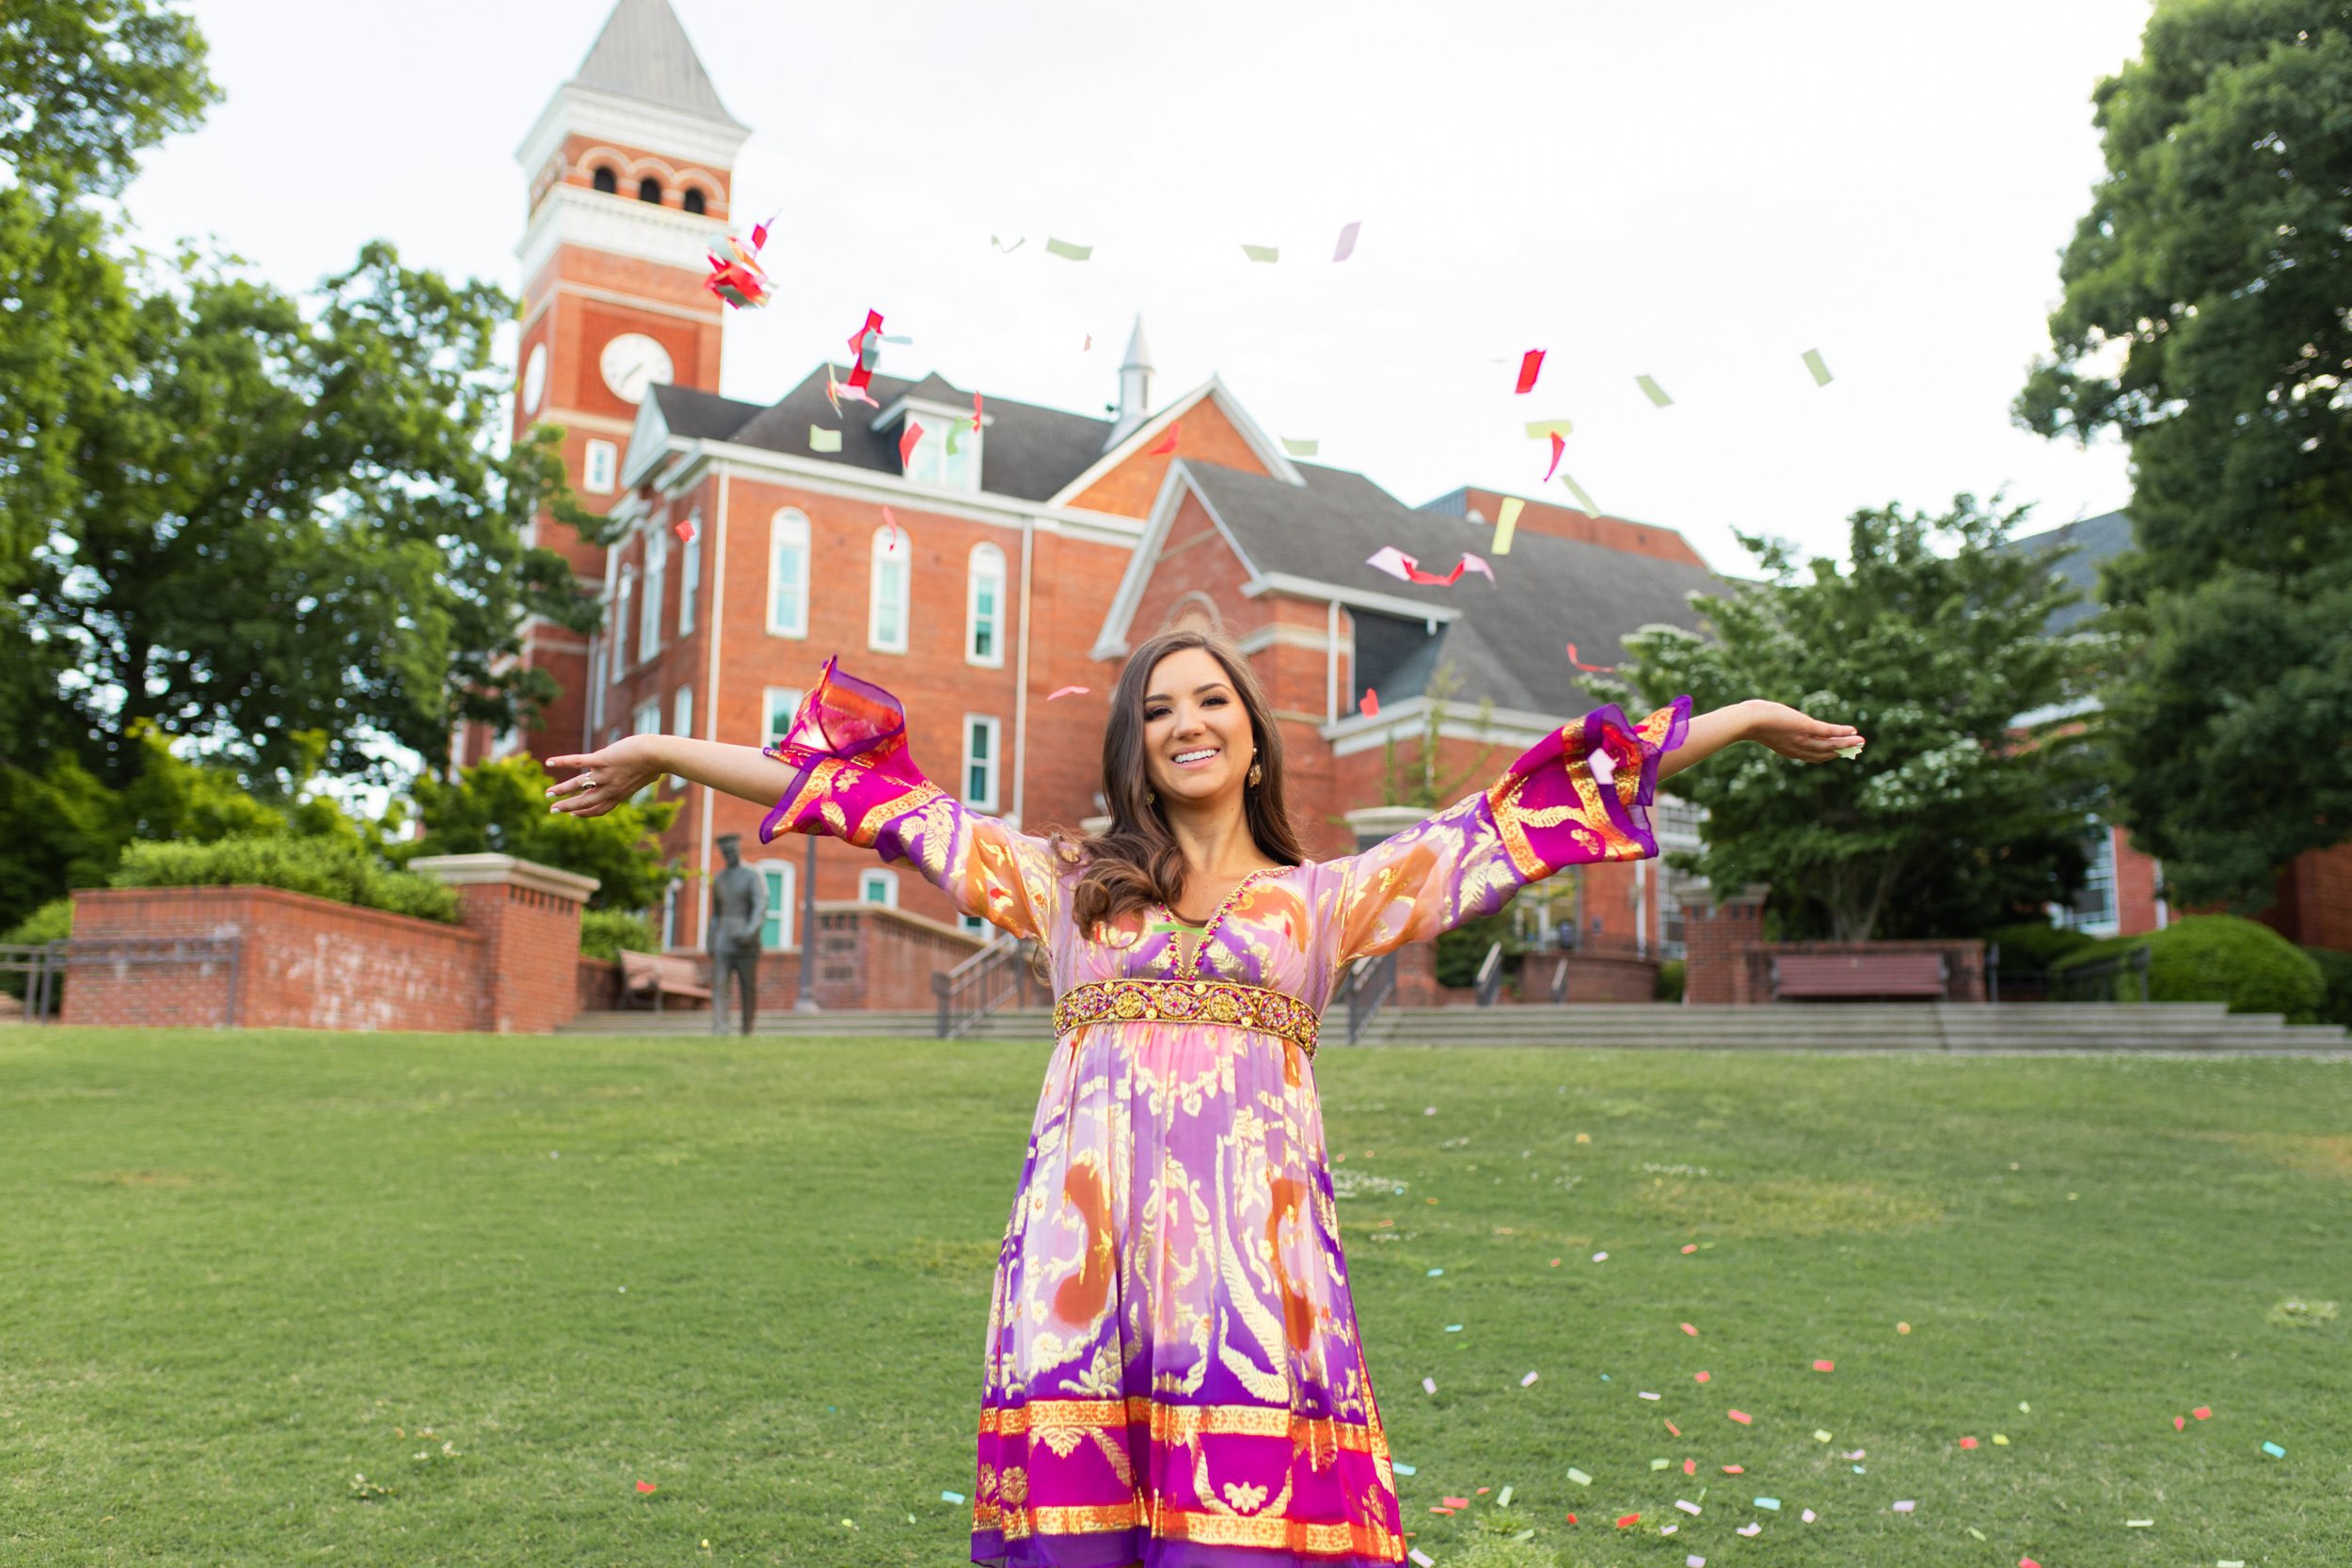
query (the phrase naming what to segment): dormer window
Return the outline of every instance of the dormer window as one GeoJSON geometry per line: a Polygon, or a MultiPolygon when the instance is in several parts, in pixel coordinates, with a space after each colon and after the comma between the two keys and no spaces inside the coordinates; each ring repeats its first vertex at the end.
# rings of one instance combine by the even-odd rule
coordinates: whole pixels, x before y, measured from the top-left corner
{"type": "Polygon", "coordinates": [[[692,214],[704,214],[707,210],[706,198],[701,190],[694,188],[688,188],[684,193],[682,198],[683,211],[692,214]]]}
{"type": "Polygon", "coordinates": [[[617,178],[614,171],[609,166],[598,166],[593,171],[592,180],[593,188],[598,192],[608,194],[617,194],[617,178]]]}
{"type": "Polygon", "coordinates": [[[662,199],[662,191],[659,180],[647,176],[639,182],[637,197],[642,201],[659,205],[662,199]]]}
{"type": "Polygon", "coordinates": [[[908,459],[903,477],[913,483],[954,490],[977,492],[981,487],[981,449],[983,433],[973,429],[970,410],[956,411],[941,407],[919,407],[909,404],[904,417],[924,427],[924,436],[908,459]]]}

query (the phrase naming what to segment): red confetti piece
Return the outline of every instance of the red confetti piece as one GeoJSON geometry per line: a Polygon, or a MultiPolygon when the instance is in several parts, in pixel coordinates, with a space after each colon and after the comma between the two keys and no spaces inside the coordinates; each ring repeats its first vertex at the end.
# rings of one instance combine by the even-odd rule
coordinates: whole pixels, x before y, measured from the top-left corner
{"type": "Polygon", "coordinates": [[[1679,1430],[1669,1418],[1663,1421],[1670,1433],[1677,1437],[1681,1435],[1679,1430]]]}
{"type": "Polygon", "coordinates": [[[1684,1323],[1678,1325],[1687,1336],[1697,1337],[1699,1331],[1692,1323],[1684,1323]]]}
{"type": "Polygon", "coordinates": [[[1959,1447],[1963,1449],[1975,1449],[1979,1445],[1978,1440],[1972,1436],[1963,1436],[1959,1439],[1959,1447]]]}
{"type": "Polygon", "coordinates": [[[1442,576],[1425,571],[1419,564],[1418,558],[1408,555],[1392,546],[1384,546],[1364,563],[1404,581],[1424,586],[1454,586],[1467,570],[1475,571],[1494,581],[1494,574],[1490,565],[1481,558],[1466,552],[1450,572],[1442,576]]]}
{"type": "Polygon", "coordinates": [[[645,1481],[638,1481],[635,1484],[637,1492],[642,1495],[654,1493],[657,1489],[657,1483],[645,1481]]]}
{"type": "MultiPolygon", "coordinates": [[[[1690,1255],[1697,1251],[1697,1246],[1694,1243],[1684,1245],[1680,1250],[1683,1255],[1690,1255]]],[[[1568,647],[1569,656],[1573,663],[1575,659],[1575,648],[1572,642],[1568,647]]],[[[1584,666],[1580,664],[1579,668],[1598,669],[1603,667],[1584,666]]]]}
{"type": "Polygon", "coordinates": [[[673,526],[673,531],[682,543],[691,543],[695,535],[695,528],[691,516],[677,520],[673,526]]]}
{"type": "Polygon", "coordinates": [[[976,391],[973,395],[974,409],[971,426],[974,433],[978,433],[981,429],[983,415],[983,402],[981,393],[976,391]]]}
{"type": "Polygon", "coordinates": [[[1060,687],[1047,695],[1045,701],[1050,702],[1068,696],[1089,694],[1091,689],[1082,684],[1060,687]]]}
{"type": "Polygon", "coordinates": [[[1710,1381],[1710,1372],[1704,1370],[1700,1370],[1694,1374],[1694,1381],[1703,1384],[1710,1381]]]}
{"type": "Polygon", "coordinates": [[[2185,1418],[2176,1416],[2174,1421],[2176,1432],[2184,1430],[2186,1423],[2185,1418]]]}
{"type": "Polygon", "coordinates": [[[1174,454],[1178,449],[1181,425],[1181,420],[1170,424],[1165,436],[1157,443],[1147,451],[1147,455],[1174,454]]]}
{"type": "Polygon", "coordinates": [[[909,463],[912,452],[919,443],[924,434],[924,427],[910,418],[900,441],[899,448],[903,469],[909,463]]]}
{"type": "Polygon", "coordinates": [[[1470,1506],[1470,1499],[1466,1497],[1448,1497],[1441,1498],[1441,1503],[1450,1508],[1466,1508],[1470,1506]]]}
{"type": "Polygon", "coordinates": [[[1486,1495],[1491,1492],[1492,1487],[1480,1487],[1476,1489],[1477,1495],[1486,1495]]]}
{"type": "Polygon", "coordinates": [[[1744,1473],[1744,1467],[1737,1465],[1726,1465],[1722,1467],[1723,1473],[1735,1475],[1744,1473]]]}
{"type": "Polygon", "coordinates": [[[1728,1419],[1743,1424],[1752,1424],[1754,1418],[1748,1414],[1734,1409],[1727,1412],[1728,1419]]]}
{"type": "Polygon", "coordinates": [[[1639,1523],[1641,1516],[1638,1513],[1625,1515],[1618,1517],[1615,1522],[1616,1528],[1629,1528],[1639,1523]]]}
{"type": "MultiPolygon", "coordinates": [[[[1596,673],[1613,673],[1615,666],[1601,666],[1585,663],[1578,657],[1576,643],[1570,642],[1566,644],[1567,655],[1572,664],[1579,669],[1596,673]]],[[[1687,1255],[1696,1250],[1695,1244],[1685,1245],[1682,1250],[1687,1255]]]]}
{"type": "Polygon", "coordinates": [[[1566,1515],[1566,1522],[1573,1525],[1578,1522],[1576,1513],[1571,1513],[1566,1515]]]}
{"type": "Polygon", "coordinates": [[[1836,1369],[1833,1361],[1825,1359],[1817,1359],[1812,1364],[1812,1370],[1819,1372],[1832,1372],[1836,1369]]]}
{"type": "Polygon", "coordinates": [[[2040,1563],[2028,1557],[2020,1557],[2018,1568],[2041,1568],[2040,1563]]]}
{"type": "Polygon", "coordinates": [[[1377,718],[1379,710],[1379,705],[1375,690],[1368,687],[1359,699],[1359,711],[1366,717],[1377,718]]]}
{"type": "Polygon", "coordinates": [[[757,257],[766,241],[771,218],[754,227],[749,249],[731,235],[725,242],[725,255],[715,249],[707,255],[713,273],[705,282],[707,289],[738,309],[767,306],[771,297],[769,280],[757,263],[757,257]]]}
{"type": "Polygon", "coordinates": [[[2195,1418],[2201,1421],[2212,1418],[2212,1408],[2201,1406],[2194,1409],[2191,1413],[2195,1418]]]}
{"type": "Polygon", "coordinates": [[[1694,1459],[1686,1458],[1683,1464],[1683,1473],[1687,1476],[1694,1476],[1696,1467],[1694,1459]]]}
{"type": "Polygon", "coordinates": [[[867,387],[873,369],[872,359],[883,320],[881,313],[869,309],[864,325],[850,336],[848,341],[852,357],[848,387],[862,391],[867,387]]]}
{"type": "Polygon", "coordinates": [[[1544,482],[1549,483],[1556,472],[1562,460],[1565,450],[1565,439],[1560,434],[1554,432],[1549,434],[1551,451],[1550,463],[1544,477],[1544,482]]]}
{"type": "Polygon", "coordinates": [[[897,554],[899,538],[899,531],[891,508],[885,504],[882,509],[882,516],[889,532],[889,536],[885,544],[885,554],[897,554]]]}
{"type": "Polygon", "coordinates": [[[1530,349],[1523,356],[1515,390],[1519,394],[1529,393],[1535,385],[1541,370],[1546,351],[1539,349],[1530,349]]]}

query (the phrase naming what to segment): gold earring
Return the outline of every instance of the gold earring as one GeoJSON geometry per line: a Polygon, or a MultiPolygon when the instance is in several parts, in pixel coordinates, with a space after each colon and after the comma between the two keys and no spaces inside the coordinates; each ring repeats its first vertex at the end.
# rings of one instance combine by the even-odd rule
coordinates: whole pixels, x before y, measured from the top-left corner
{"type": "Polygon", "coordinates": [[[1154,790],[1147,789],[1146,794],[1146,800],[1147,805],[1156,804],[1156,794],[1154,790]]]}
{"type": "Polygon", "coordinates": [[[1263,782],[1263,772],[1262,764],[1253,760],[1247,775],[1247,784],[1252,786],[1258,785],[1263,782]]]}

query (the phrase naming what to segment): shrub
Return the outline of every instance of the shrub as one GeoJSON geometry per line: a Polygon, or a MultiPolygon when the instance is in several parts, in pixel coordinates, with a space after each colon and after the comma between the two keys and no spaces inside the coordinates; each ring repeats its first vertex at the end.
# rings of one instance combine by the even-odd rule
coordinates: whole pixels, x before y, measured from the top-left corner
{"type": "MultiPolygon", "coordinates": [[[[72,903],[70,896],[50,900],[10,928],[0,941],[9,943],[47,943],[72,937],[72,903]]],[[[26,995],[29,975],[22,972],[0,973],[0,992],[22,999],[26,995]]],[[[51,980],[52,1005],[62,992],[63,976],[51,980]]]]}
{"type": "Polygon", "coordinates": [[[1672,959],[1661,962],[1657,973],[1654,988],[1654,996],[1657,1001],[1678,1004],[1684,1000],[1687,973],[1686,960],[1672,959]]]}
{"type": "Polygon", "coordinates": [[[1466,988],[1475,985],[1479,969],[1494,942],[1502,941],[1508,953],[1514,929],[1506,910],[1470,920],[1439,935],[1436,940],[1435,971],[1438,985],[1466,988]]]}
{"type": "MultiPolygon", "coordinates": [[[[2276,931],[2256,922],[2231,914],[2185,917],[2161,931],[2099,942],[2053,964],[2053,973],[2064,973],[2104,958],[2126,955],[2141,945],[2149,950],[2149,992],[2151,1001],[2221,1001],[2230,1011],[2279,1013],[2290,1023],[2312,1022],[2328,992],[2319,965],[2276,931]]],[[[2116,999],[2137,999],[2136,982],[2127,971],[2116,976],[2116,999]]]]}
{"type": "Polygon", "coordinates": [[[613,961],[621,949],[648,953],[660,952],[658,936],[650,921],[639,914],[618,910],[586,910],[581,915],[580,949],[583,956],[613,961]]]}
{"type": "Polygon", "coordinates": [[[388,868],[362,846],[343,839],[264,837],[246,835],[203,844],[144,841],[127,846],[112,881],[117,887],[262,885],[314,895],[347,904],[451,923],[459,919],[460,901],[455,890],[420,875],[388,868]]]}
{"type": "Polygon", "coordinates": [[[2013,971],[2047,970],[2058,960],[2095,945],[2097,939],[2078,930],[2065,928],[2043,922],[2028,922],[2000,927],[1985,934],[1983,940],[1999,944],[2001,967],[2013,971]]]}
{"type": "Polygon", "coordinates": [[[2316,1011],[2316,1022],[2352,1028],[2352,954],[2326,948],[2306,946],[2302,949],[2319,966],[2323,978],[2324,997],[2316,1011]]]}

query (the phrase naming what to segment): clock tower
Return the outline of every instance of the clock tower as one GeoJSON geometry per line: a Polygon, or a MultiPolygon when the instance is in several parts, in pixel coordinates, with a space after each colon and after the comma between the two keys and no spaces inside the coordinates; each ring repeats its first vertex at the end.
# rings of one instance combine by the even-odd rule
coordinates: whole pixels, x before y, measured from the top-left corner
{"type": "MultiPolygon", "coordinates": [[[[727,112],[668,0],[618,0],[575,76],[558,88],[517,150],[528,182],[528,222],[517,250],[524,284],[514,432],[543,422],[562,427],[568,479],[584,506],[599,513],[613,503],[638,404],[655,382],[716,392],[720,378],[723,303],[705,288],[708,253],[727,233],[733,162],[749,131],[727,112]]],[[[536,619],[526,627],[523,663],[551,673],[563,689],[535,730],[499,737],[481,731],[459,739],[459,763],[524,749],[542,758],[592,747],[587,732],[593,642],[536,619]]],[[[564,554],[589,592],[604,588],[607,551],[550,516],[532,524],[533,542],[564,554]]]]}

